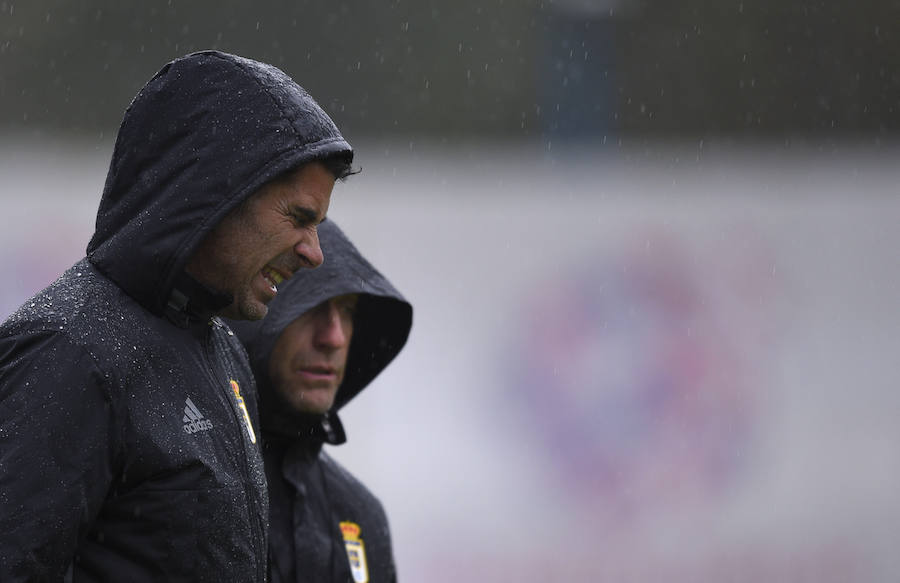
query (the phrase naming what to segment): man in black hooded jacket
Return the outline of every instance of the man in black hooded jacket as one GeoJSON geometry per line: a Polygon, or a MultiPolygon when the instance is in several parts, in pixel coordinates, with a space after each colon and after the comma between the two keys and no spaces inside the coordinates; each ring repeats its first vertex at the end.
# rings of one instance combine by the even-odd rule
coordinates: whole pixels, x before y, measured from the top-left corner
{"type": "Polygon", "coordinates": [[[262,318],[280,283],[298,269],[322,263],[316,227],[325,218],[334,181],[348,174],[353,150],[314,100],[280,70],[260,62],[209,50],[172,61],[156,74],[131,102],[120,127],[87,255],[0,325],[0,581],[265,581],[268,503],[257,432],[255,387],[244,350],[218,315],[249,319],[262,318]]]}
{"type": "Polygon", "coordinates": [[[356,249],[332,221],[326,221],[319,229],[321,245],[328,258],[321,268],[296,275],[270,304],[268,317],[258,322],[234,322],[235,331],[246,346],[259,388],[264,457],[270,496],[269,578],[273,583],[388,582],[396,580],[388,524],[382,505],[364,486],[323,450],[323,444],[338,445],[346,439],[337,411],[362,390],[395,358],[406,342],[412,324],[412,307],[399,293],[356,249]]]}

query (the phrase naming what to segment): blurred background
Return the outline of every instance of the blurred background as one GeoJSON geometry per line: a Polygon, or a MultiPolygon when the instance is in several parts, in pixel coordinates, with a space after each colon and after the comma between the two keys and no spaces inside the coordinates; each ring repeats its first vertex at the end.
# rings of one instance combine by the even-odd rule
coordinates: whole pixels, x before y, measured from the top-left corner
{"type": "Polygon", "coordinates": [[[900,579],[900,442],[897,335],[900,330],[900,168],[900,2],[895,1],[497,0],[248,3],[198,0],[135,4],[95,0],[0,1],[0,268],[0,317],[4,317],[85,253],[119,120],[133,95],[165,62],[196,49],[217,48],[276,64],[311,92],[354,144],[361,174],[336,187],[330,215],[415,306],[414,328],[404,353],[343,412],[350,442],[332,450],[382,499],[390,516],[401,581],[895,581],[900,579]]]}

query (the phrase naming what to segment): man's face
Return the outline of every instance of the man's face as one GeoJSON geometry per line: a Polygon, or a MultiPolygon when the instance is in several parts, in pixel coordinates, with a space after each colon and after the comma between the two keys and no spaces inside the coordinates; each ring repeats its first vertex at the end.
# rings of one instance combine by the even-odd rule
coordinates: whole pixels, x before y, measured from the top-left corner
{"type": "Polygon", "coordinates": [[[317,226],[326,217],[335,177],[322,163],[314,162],[305,165],[283,177],[264,185],[243,204],[229,213],[203,240],[186,266],[186,271],[199,281],[218,291],[232,293],[233,303],[220,313],[232,319],[258,320],[267,314],[267,303],[277,294],[276,285],[290,277],[300,268],[313,268],[321,265],[323,258],[318,239],[317,226]]]}
{"type": "Polygon", "coordinates": [[[269,376],[276,391],[297,412],[323,414],[332,407],[338,389],[344,377],[349,348],[353,332],[353,319],[358,299],[356,293],[334,297],[318,305],[297,318],[282,331],[274,346],[269,361],[269,376]]]}

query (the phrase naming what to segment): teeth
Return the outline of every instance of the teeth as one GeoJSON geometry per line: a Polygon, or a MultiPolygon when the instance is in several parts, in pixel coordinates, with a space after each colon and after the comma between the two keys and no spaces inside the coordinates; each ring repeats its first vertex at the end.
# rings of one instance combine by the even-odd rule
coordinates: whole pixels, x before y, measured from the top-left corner
{"type": "Polygon", "coordinates": [[[281,283],[285,279],[279,273],[273,270],[265,267],[262,271],[262,274],[266,280],[270,282],[270,285],[273,291],[277,291],[276,286],[281,283]]]}
{"type": "Polygon", "coordinates": [[[261,273],[266,281],[268,282],[273,293],[277,293],[277,284],[284,279],[276,273],[268,269],[263,269],[261,273]]]}

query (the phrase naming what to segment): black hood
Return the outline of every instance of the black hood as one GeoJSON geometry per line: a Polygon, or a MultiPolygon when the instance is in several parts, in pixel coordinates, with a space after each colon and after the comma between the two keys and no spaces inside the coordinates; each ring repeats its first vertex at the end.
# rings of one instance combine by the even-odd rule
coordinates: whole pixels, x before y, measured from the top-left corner
{"type": "MultiPolygon", "coordinates": [[[[293,436],[315,430],[325,420],[325,434],[330,433],[332,427],[341,431],[335,413],[368,385],[395,357],[406,343],[412,324],[412,307],[385,277],[366,260],[333,221],[327,220],[318,226],[319,240],[326,261],[318,268],[301,270],[279,287],[278,295],[269,303],[266,317],[258,321],[228,321],[247,349],[260,392],[263,430],[293,436]],[[268,376],[268,360],[275,343],[285,327],[302,314],[330,298],[351,293],[361,294],[354,318],[354,330],[344,379],[337,393],[331,415],[314,417],[289,414],[271,388],[268,376]]],[[[323,435],[324,440],[342,442],[342,437],[335,439],[323,435]]]]}
{"type": "Polygon", "coordinates": [[[274,66],[218,51],[202,51],[167,63],[140,91],[126,111],[120,127],[97,216],[96,230],[86,250],[90,261],[143,306],[159,316],[164,313],[176,280],[182,275],[184,265],[205,235],[228,213],[267,182],[307,162],[335,154],[352,160],[352,150],[332,121],[307,92],[274,66]]]}

